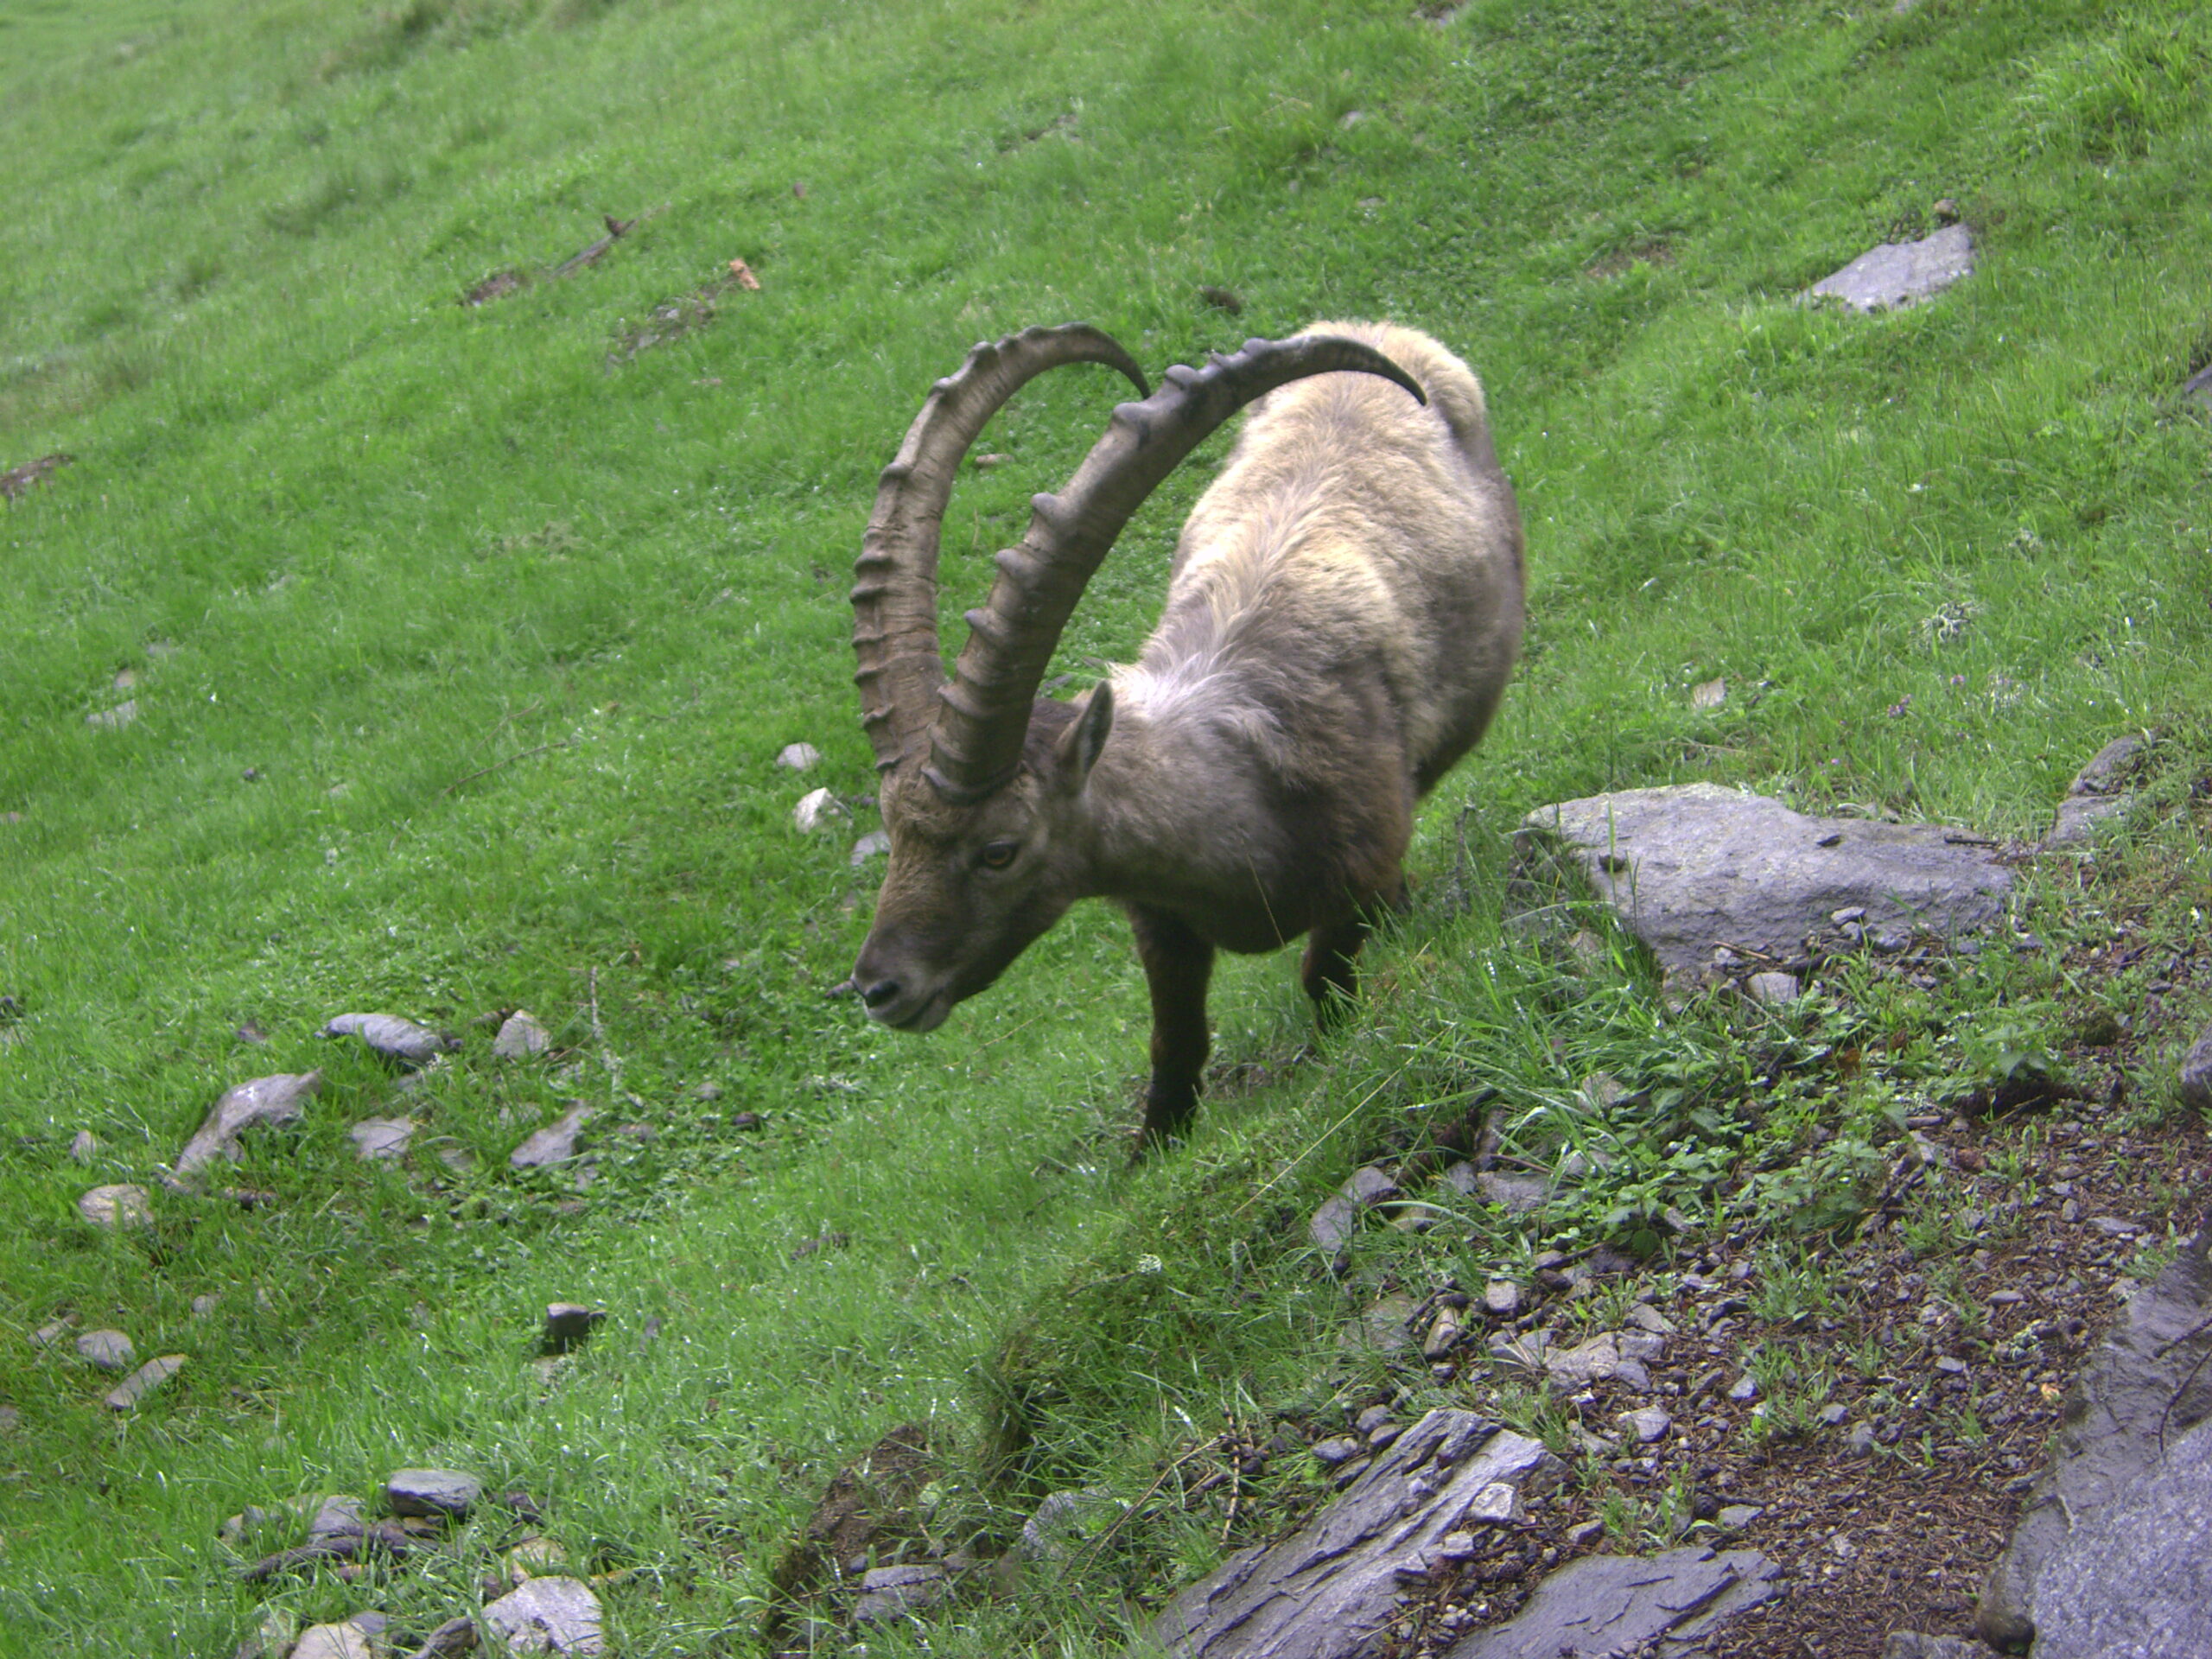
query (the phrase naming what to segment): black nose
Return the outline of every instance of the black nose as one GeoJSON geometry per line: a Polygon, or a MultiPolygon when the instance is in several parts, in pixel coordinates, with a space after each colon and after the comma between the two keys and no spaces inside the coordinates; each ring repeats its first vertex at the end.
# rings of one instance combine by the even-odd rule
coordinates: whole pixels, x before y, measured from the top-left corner
{"type": "Polygon", "coordinates": [[[861,988],[861,995],[864,1003],[870,1010],[880,1007],[896,1000],[903,988],[898,982],[886,979],[878,981],[861,988]]]}

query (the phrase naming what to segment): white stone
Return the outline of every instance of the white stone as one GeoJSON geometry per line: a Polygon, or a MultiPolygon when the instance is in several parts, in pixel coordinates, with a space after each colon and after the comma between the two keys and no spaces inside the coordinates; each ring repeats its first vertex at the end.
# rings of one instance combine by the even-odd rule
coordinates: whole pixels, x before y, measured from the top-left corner
{"type": "Polygon", "coordinates": [[[788,745],[777,755],[776,765],[803,773],[821,762],[820,752],[812,745],[801,741],[788,745]]]}
{"type": "Polygon", "coordinates": [[[550,1034],[527,1010],[517,1010],[504,1021],[494,1040],[492,1050],[494,1058],[511,1060],[525,1058],[545,1053],[550,1046],[550,1034]]]}
{"type": "Polygon", "coordinates": [[[1975,270],[1975,252],[1971,232],[1965,225],[1952,225],[1916,243],[1878,245],[1813,286],[1807,297],[1836,299],[1853,310],[1864,313],[1910,306],[1940,294],[1975,270]]]}
{"type": "Polygon", "coordinates": [[[803,833],[811,833],[828,828],[834,819],[844,816],[844,810],[830,789],[823,787],[810,791],[801,798],[793,810],[792,819],[796,827],[803,833]]]}
{"type": "Polygon", "coordinates": [[[79,1214],[90,1224],[110,1228],[150,1226],[152,1216],[148,1195],[144,1188],[132,1184],[99,1186],[83,1194],[77,1203],[79,1214]]]}

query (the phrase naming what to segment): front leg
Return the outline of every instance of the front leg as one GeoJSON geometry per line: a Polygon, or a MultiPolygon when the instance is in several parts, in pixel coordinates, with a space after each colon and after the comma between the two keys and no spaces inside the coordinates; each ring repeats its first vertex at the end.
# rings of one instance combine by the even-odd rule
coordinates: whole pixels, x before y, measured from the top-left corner
{"type": "Polygon", "coordinates": [[[1216,949],[1178,918],[1166,912],[1131,905],[1129,913],[1140,956],[1147,974],[1152,1005],[1151,1071],[1139,1152],[1183,1135],[1195,1112],[1202,1073],[1211,1045],[1205,1003],[1216,949]]]}
{"type": "Polygon", "coordinates": [[[1395,875],[1382,892],[1359,906],[1351,918],[1315,928],[1310,932],[1300,973],[1305,988],[1315,1005],[1318,1021],[1326,1029],[1350,1007],[1357,984],[1355,960],[1374,921],[1388,914],[1402,914],[1407,907],[1407,888],[1402,874],[1395,875]]]}

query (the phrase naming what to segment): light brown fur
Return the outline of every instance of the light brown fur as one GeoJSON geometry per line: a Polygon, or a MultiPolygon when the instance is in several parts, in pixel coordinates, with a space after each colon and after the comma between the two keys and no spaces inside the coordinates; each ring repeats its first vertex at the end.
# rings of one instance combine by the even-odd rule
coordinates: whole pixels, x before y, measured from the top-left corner
{"type": "Polygon", "coordinates": [[[1262,952],[1310,933],[1305,983],[1325,1010],[1352,987],[1351,963],[1370,916],[1400,901],[1415,803],[1484,733],[1517,652],[1522,615],[1522,537],[1515,496],[1495,461],[1479,384],[1462,363],[1427,335],[1389,325],[1316,323],[1306,333],[1344,335],[1372,344],[1422,384],[1427,407],[1376,375],[1335,372],[1294,382],[1255,402],[1230,456],[1183,529],[1161,620],[1137,660],[1077,705],[1038,702],[1020,776],[978,805],[950,805],[911,767],[884,779],[892,861],[855,978],[875,1017],[907,1029],[931,1029],[957,1001],[983,988],[1078,898],[1107,897],[1128,908],[1153,990],[1155,1022],[1147,1135],[1175,1134],[1193,1110],[1206,1047],[1204,995],[1213,950],[1262,952]]]}

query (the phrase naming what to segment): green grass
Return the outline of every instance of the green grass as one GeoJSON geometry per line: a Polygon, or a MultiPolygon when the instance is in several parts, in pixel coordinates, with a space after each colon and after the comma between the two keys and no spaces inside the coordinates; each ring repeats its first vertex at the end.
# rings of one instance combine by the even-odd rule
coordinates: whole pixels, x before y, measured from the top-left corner
{"type": "MultiPolygon", "coordinates": [[[[1708,1011],[1669,1020],[1628,955],[1580,976],[1496,931],[1504,830],[1543,799],[1694,777],[2018,834],[2036,828],[2075,765],[2118,730],[2170,732],[2145,847],[2183,913],[2212,887],[2186,792],[2212,747],[2212,505],[2206,425],[2172,395],[2212,347],[2201,277],[2212,30],[2179,3],[1922,5],[1478,3],[1441,29],[1395,5],[601,3],[0,4],[0,467],[60,448],[77,461],[0,513],[0,1395],[23,1419],[0,1445],[0,1652],[226,1651],[257,1616],[213,1544],[215,1520],[245,1505],[446,1460],[533,1492],[575,1560],[638,1571],[607,1595],[626,1655],[751,1651],[772,1564],[827,1471],[897,1421],[933,1417],[963,1445],[944,1524],[1003,1529],[1039,1482],[1103,1481],[1136,1497],[1193,1433],[1312,1395],[1346,1306],[1300,1255],[1299,1217],[1355,1158],[1488,1090],[1533,1152],[1586,1144],[1620,1158],[1564,1232],[1633,1234],[1670,1204],[1794,1205],[1842,1185],[1911,1099],[1972,1069],[1948,1029],[2001,1002],[2031,1038],[2056,1027],[2079,991],[2006,957],[1923,995],[1872,986],[1770,1040],[1708,1011]],[[864,930],[872,874],[787,820],[804,787],[870,787],[848,677],[846,576],[880,466],[926,389],[976,337],[1080,316],[1116,332],[1151,368],[1328,315],[1390,315],[1438,333],[1482,372],[1530,528],[1531,643],[1498,729],[1430,809],[1414,862],[1431,903],[1376,957],[1368,1017],[1314,1060],[1287,963],[1238,964],[1216,991],[1220,1052],[1280,1080],[1208,1109],[1197,1146],[1134,1179],[1119,1168],[1145,1029],[1141,986],[1113,917],[1078,915],[928,1042],[878,1033],[829,999],[864,930]],[[318,1064],[329,1082],[301,1128],[251,1138],[238,1183],[276,1194],[263,1208],[160,1195],[149,1236],[93,1236],[73,1212],[85,1185],[150,1176],[230,1083],[318,1064]],[[474,1174],[359,1166],[344,1129],[387,1106],[391,1079],[311,1033],[346,1008],[386,1008],[469,1031],[467,1049],[404,1108],[478,1159],[474,1174]],[[1801,308],[1793,296],[1875,241],[1923,232],[1948,194],[1977,230],[1982,269],[1937,305],[1873,319],[1801,308]],[[60,1309],[193,1360],[162,1402],[118,1425],[76,1361],[22,1339],[60,1309]],[[599,1178],[585,1195],[505,1173],[505,1149],[572,1096],[606,1106],[599,1178]],[[741,257],[760,276],[705,328],[619,362],[624,333],[741,257]],[[539,1304],[597,1299],[616,1317],[548,1393],[527,1363],[539,1304]],[[1916,1021],[1923,1039],[1842,1099],[1818,1081],[1825,1049],[1916,1021]],[[472,1019],[523,1005],[555,1027],[561,1056],[501,1070],[472,1019]],[[595,266],[546,281],[612,215],[652,213],[595,266]],[[1782,1113],[1740,1109],[1767,1065],[1805,1081],[1782,1113]],[[1598,1069],[1643,1095],[1610,1116],[1577,1104],[1598,1069]],[[1471,913],[1443,903],[1466,803],[1471,913]],[[506,269],[539,279],[482,308],[459,296],[506,269]],[[804,782],[772,764],[798,737],[828,757],[804,782]],[[1720,674],[1729,702],[1696,713],[1688,688],[1720,674]],[[89,1170],[64,1156],[79,1128],[105,1143],[89,1170]],[[129,696],[134,724],[86,725],[129,696]]],[[[931,1638],[935,1652],[1082,1651],[1117,1640],[1116,1590],[1154,1591],[1218,1552],[1217,1529],[1153,1506],[1065,1591],[963,1611],[931,1638]]],[[[1074,374],[1028,391],[985,439],[1009,464],[964,480],[947,523],[947,614],[980,597],[990,552],[1083,453],[1115,393],[1074,374]]],[[[1133,653],[1217,440],[1138,518],[1062,645],[1068,671],[1133,653]]],[[[295,1580],[270,1598],[312,1618],[376,1604],[418,1624],[470,1601],[477,1551],[381,1585],[295,1580]]],[[[1363,1242],[1363,1283],[1510,1259],[1529,1241],[1474,1216],[1451,1237],[1363,1242]]]]}

